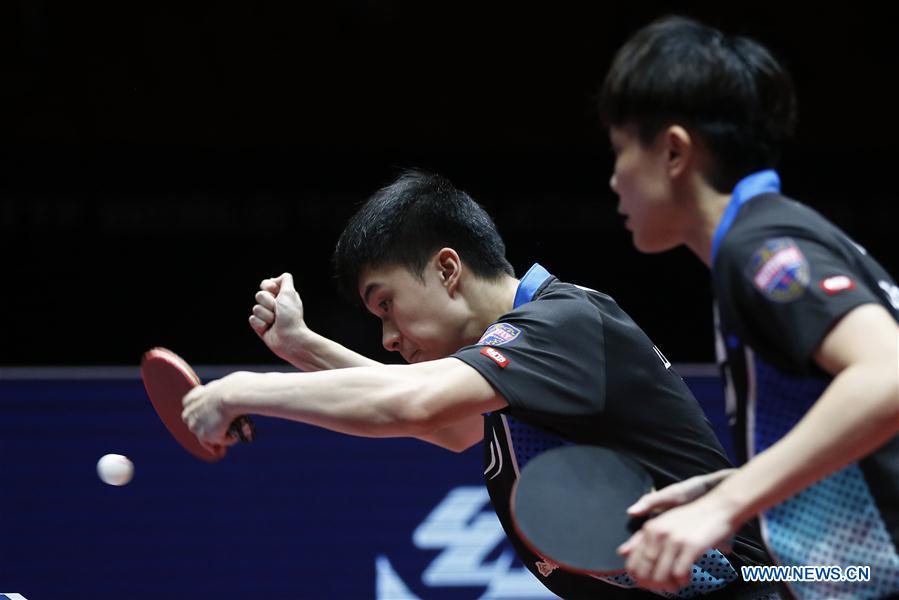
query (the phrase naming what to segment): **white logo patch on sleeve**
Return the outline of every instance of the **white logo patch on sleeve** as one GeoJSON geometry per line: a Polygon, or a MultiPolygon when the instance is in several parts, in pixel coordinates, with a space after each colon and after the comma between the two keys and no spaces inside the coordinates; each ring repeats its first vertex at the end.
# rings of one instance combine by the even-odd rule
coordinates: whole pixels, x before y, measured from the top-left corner
{"type": "Polygon", "coordinates": [[[501,368],[505,368],[508,366],[509,362],[508,358],[500,352],[489,346],[483,348],[480,353],[493,361],[501,368]]]}
{"type": "Polygon", "coordinates": [[[838,275],[823,279],[820,283],[820,287],[827,295],[832,296],[844,291],[855,289],[855,282],[847,276],[843,275],[838,275]]]}

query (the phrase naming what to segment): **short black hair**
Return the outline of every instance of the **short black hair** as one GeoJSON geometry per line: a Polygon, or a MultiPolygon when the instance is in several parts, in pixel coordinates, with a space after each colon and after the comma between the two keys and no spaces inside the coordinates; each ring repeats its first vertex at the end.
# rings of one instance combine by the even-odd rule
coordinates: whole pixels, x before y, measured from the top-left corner
{"type": "Polygon", "coordinates": [[[505,274],[514,276],[514,270],[505,256],[505,245],[488,213],[466,193],[454,187],[449,180],[437,174],[413,169],[404,171],[393,183],[373,194],[349,221],[337,243],[333,258],[334,267],[340,291],[350,300],[359,302],[358,286],[360,276],[365,269],[391,265],[401,265],[420,278],[428,261],[435,252],[444,247],[453,248],[473,274],[486,279],[497,279],[505,274]]]}
{"type": "Polygon", "coordinates": [[[648,145],[666,127],[679,122],[701,138],[716,159],[711,171],[705,174],[711,185],[722,193],[730,192],[741,178],[755,171],[776,166],[784,143],[792,137],[796,121],[796,99],[790,74],[765,47],[746,37],[728,35],[714,28],[684,17],[670,16],[653,22],[635,33],[617,52],[600,92],[600,114],[605,126],[636,125],[641,142],[648,145]]]}

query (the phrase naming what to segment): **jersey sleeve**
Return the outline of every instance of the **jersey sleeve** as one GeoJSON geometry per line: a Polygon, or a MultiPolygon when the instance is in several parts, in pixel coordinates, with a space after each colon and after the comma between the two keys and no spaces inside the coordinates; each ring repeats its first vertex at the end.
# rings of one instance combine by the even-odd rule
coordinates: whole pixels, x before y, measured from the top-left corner
{"type": "Polygon", "coordinates": [[[800,237],[774,236],[743,241],[724,252],[716,266],[716,295],[728,302],[741,330],[753,346],[761,345],[801,372],[814,370],[814,354],[827,334],[846,313],[863,304],[879,302],[877,296],[867,287],[846,258],[818,241],[800,237]]]}
{"type": "Polygon", "coordinates": [[[602,321],[599,311],[585,299],[567,298],[533,301],[509,313],[488,328],[477,344],[463,348],[453,355],[478,371],[506,400],[513,409],[550,413],[562,416],[596,415],[603,411],[605,399],[605,359],[602,321]]]}

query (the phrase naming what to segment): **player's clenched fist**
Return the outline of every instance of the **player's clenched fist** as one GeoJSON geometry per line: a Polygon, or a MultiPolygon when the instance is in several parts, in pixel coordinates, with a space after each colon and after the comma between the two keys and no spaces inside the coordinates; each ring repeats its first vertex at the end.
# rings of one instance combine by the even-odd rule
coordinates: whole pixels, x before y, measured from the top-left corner
{"type": "Polygon", "coordinates": [[[294,287],[293,276],[289,273],[284,273],[280,277],[262,280],[260,290],[255,296],[256,303],[249,318],[250,325],[272,352],[288,362],[293,362],[302,344],[302,337],[309,332],[304,320],[303,305],[300,297],[294,287]]]}

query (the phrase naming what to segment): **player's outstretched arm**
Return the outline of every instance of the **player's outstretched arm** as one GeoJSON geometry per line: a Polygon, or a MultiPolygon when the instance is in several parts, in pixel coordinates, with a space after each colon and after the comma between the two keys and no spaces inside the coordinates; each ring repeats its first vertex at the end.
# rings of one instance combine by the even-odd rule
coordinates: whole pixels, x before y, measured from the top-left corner
{"type": "Polygon", "coordinates": [[[201,441],[212,444],[227,444],[227,426],[240,414],[257,414],[294,420],[353,435],[370,437],[425,436],[461,423],[470,423],[473,417],[504,408],[508,404],[477,371],[459,360],[447,358],[410,365],[383,365],[332,370],[310,373],[236,373],[193,389],[184,399],[183,419],[201,441]]]}
{"type": "Polygon", "coordinates": [[[254,306],[249,321],[251,327],[274,354],[303,371],[315,371],[362,366],[372,366],[381,364],[312,331],[305,323],[302,300],[295,288],[291,273],[285,273],[278,277],[263,280],[260,285],[260,291],[256,293],[254,306]]]}
{"type": "MultiPolygon", "coordinates": [[[[295,288],[291,273],[285,273],[278,277],[263,280],[255,297],[256,302],[249,320],[250,325],[268,347],[278,356],[304,372],[308,372],[364,366],[375,366],[383,364],[355,352],[309,329],[304,320],[304,310],[301,298],[295,288]]],[[[413,437],[459,453],[481,440],[483,436],[483,422],[478,414],[442,429],[413,437]]]]}
{"type": "Polygon", "coordinates": [[[619,550],[628,557],[627,569],[643,586],[673,589],[687,580],[693,561],[706,549],[721,543],[752,516],[785,500],[822,478],[870,453],[899,433],[899,327],[882,306],[867,304],[856,308],[842,318],[824,339],[815,355],[818,365],[834,375],[834,379],[812,408],[787,435],[694,502],[672,509],[647,523],[619,550]]]}

